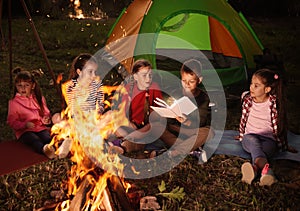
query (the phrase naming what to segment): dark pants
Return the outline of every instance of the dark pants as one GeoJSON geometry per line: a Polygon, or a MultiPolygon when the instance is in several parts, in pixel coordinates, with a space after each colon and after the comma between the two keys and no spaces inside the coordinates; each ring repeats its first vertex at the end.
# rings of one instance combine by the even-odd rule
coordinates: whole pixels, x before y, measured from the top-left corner
{"type": "Polygon", "coordinates": [[[50,143],[51,141],[51,136],[49,131],[47,130],[42,130],[44,131],[36,132],[32,132],[30,131],[23,133],[19,139],[19,141],[20,141],[24,143],[34,149],[34,151],[39,152],[37,153],[43,154],[43,149],[44,145],[50,143]]]}
{"type": "Polygon", "coordinates": [[[278,153],[278,147],[276,141],[270,138],[255,134],[247,134],[243,136],[242,143],[243,149],[249,153],[250,153],[252,158],[252,162],[254,163],[255,159],[259,157],[265,158],[267,159],[274,155],[277,151],[278,153]]]}

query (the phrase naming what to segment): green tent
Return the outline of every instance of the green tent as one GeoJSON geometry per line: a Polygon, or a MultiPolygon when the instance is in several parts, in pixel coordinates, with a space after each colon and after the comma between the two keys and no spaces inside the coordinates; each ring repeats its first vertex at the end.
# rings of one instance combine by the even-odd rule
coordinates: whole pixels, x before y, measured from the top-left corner
{"type": "MultiPolygon", "coordinates": [[[[191,58],[199,59],[203,65],[203,74],[205,78],[210,78],[210,73],[214,68],[224,86],[247,80],[248,72],[255,69],[254,55],[261,55],[263,47],[248,23],[241,13],[237,13],[226,0],[135,0],[126,8],[125,8],[115,23],[108,37],[106,50],[112,55],[120,61],[129,72],[134,60],[140,57],[150,60],[154,68],[159,69],[165,69],[163,65],[165,61],[175,60],[181,62],[191,58]]],[[[178,73],[178,69],[171,70],[171,72],[178,73]]]]}

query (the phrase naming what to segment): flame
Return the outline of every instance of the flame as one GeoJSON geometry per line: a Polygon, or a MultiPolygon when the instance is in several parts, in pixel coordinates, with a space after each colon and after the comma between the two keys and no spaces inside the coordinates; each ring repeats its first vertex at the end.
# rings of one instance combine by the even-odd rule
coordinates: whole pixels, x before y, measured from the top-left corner
{"type": "MultiPolygon", "coordinates": [[[[82,19],[87,19],[87,18],[95,20],[106,19],[108,18],[107,14],[105,12],[101,11],[101,9],[97,7],[93,7],[92,10],[92,16],[85,16],[82,9],[80,9],[81,4],[80,1],[81,0],[70,0],[71,4],[75,5],[74,6],[75,15],[71,14],[69,14],[70,19],[71,18],[82,19]]],[[[91,3],[90,4],[91,6],[91,3]]]]}
{"type": "Polygon", "coordinates": [[[117,86],[102,86],[102,88],[103,92],[108,94],[109,95],[110,95],[117,90],[117,86]]]}
{"type": "Polygon", "coordinates": [[[123,181],[123,185],[127,193],[129,190],[132,186],[130,183],[123,181]]]}
{"type": "Polygon", "coordinates": [[[78,19],[82,19],[85,18],[81,9],[80,8],[80,0],[69,0],[72,2],[74,1],[74,8],[76,15],[75,13],[75,17],[78,19]]]}
{"type": "MultiPolygon", "coordinates": [[[[100,206],[106,210],[111,210],[107,197],[107,180],[116,175],[121,178],[123,178],[123,170],[124,166],[117,154],[113,154],[106,149],[107,144],[106,140],[109,135],[115,132],[115,129],[121,125],[128,125],[128,121],[125,115],[125,108],[123,102],[117,109],[108,111],[102,115],[100,115],[95,112],[85,112],[80,110],[79,107],[80,101],[85,100],[84,98],[74,102],[73,112],[72,116],[69,107],[61,112],[61,121],[57,123],[52,127],[51,131],[53,138],[50,144],[55,146],[57,150],[56,153],[59,154],[59,147],[64,140],[71,139],[72,143],[70,153],[72,162],[75,164],[71,166],[67,185],[68,189],[67,197],[72,198],[78,193],[83,182],[87,182],[88,185],[92,187],[86,195],[86,201],[83,210],[99,210],[100,206]],[[99,175],[95,175],[95,170],[100,167],[103,172],[99,175]]],[[[66,200],[59,205],[55,210],[69,210],[71,205],[71,200],[66,200]]],[[[103,91],[110,94],[116,90],[116,87],[103,87],[103,91]]],[[[127,190],[130,188],[130,184],[122,181],[123,185],[127,190]]],[[[62,88],[63,95],[66,96],[66,88],[63,83],[62,88]]],[[[120,92],[124,92],[124,89],[119,89],[120,92]]],[[[119,100],[117,96],[114,100],[119,100]]],[[[80,91],[84,93],[84,89],[80,91]]]]}
{"type": "Polygon", "coordinates": [[[61,80],[62,82],[63,77],[63,73],[59,73],[57,77],[56,82],[58,84],[60,84],[61,80]]]}

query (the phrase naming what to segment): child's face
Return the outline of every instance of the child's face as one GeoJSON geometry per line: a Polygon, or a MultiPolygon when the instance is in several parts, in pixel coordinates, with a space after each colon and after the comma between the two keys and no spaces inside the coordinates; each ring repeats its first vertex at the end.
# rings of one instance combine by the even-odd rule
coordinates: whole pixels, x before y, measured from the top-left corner
{"type": "Polygon", "coordinates": [[[96,63],[88,61],[80,72],[80,70],[77,70],[78,76],[79,74],[78,80],[82,83],[86,84],[90,84],[96,77],[96,73],[98,66],[96,63]]]}
{"type": "Polygon", "coordinates": [[[139,69],[138,72],[133,75],[135,80],[137,83],[138,88],[141,90],[147,90],[150,86],[152,82],[152,69],[148,67],[143,67],[139,69]]]}
{"type": "Polygon", "coordinates": [[[197,88],[197,87],[200,82],[200,78],[198,78],[195,74],[191,74],[183,72],[181,74],[181,79],[182,87],[183,87],[185,92],[189,92],[194,93],[194,92],[197,88]]]}
{"type": "Polygon", "coordinates": [[[28,97],[31,95],[32,91],[35,87],[35,84],[31,82],[23,81],[21,81],[16,83],[16,87],[17,91],[21,96],[28,97]]]}
{"type": "Polygon", "coordinates": [[[250,86],[250,93],[251,97],[253,97],[255,102],[262,102],[268,97],[268,93],[269,93],[271,89],[270,87],[266,87],[262,82],[260,78],[254,75],[253,74],[250,86]]]}

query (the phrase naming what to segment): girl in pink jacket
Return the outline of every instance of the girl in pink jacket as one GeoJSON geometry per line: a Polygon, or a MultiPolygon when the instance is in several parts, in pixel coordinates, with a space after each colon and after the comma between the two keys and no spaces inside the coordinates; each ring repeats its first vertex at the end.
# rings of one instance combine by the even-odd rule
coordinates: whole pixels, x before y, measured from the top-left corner
{"type": "Polygon", "coordinates": [[[17,140],[23,142],[31,147],[37,152],[42,154],[43,153],[51,159],[55,157],[55,151],[52,146],[48,145],[51,140],[51,136],[47,126],[51,123],[50,112],[46,104],[46,101],[37,82],[32,74],[28,71],[23,70],[20,68],[16,68],[13,73],[17,73],[15,80],[14,94],[12,99],[9,101],[7,122],[10,127],[14,130],[17,140]]]}

